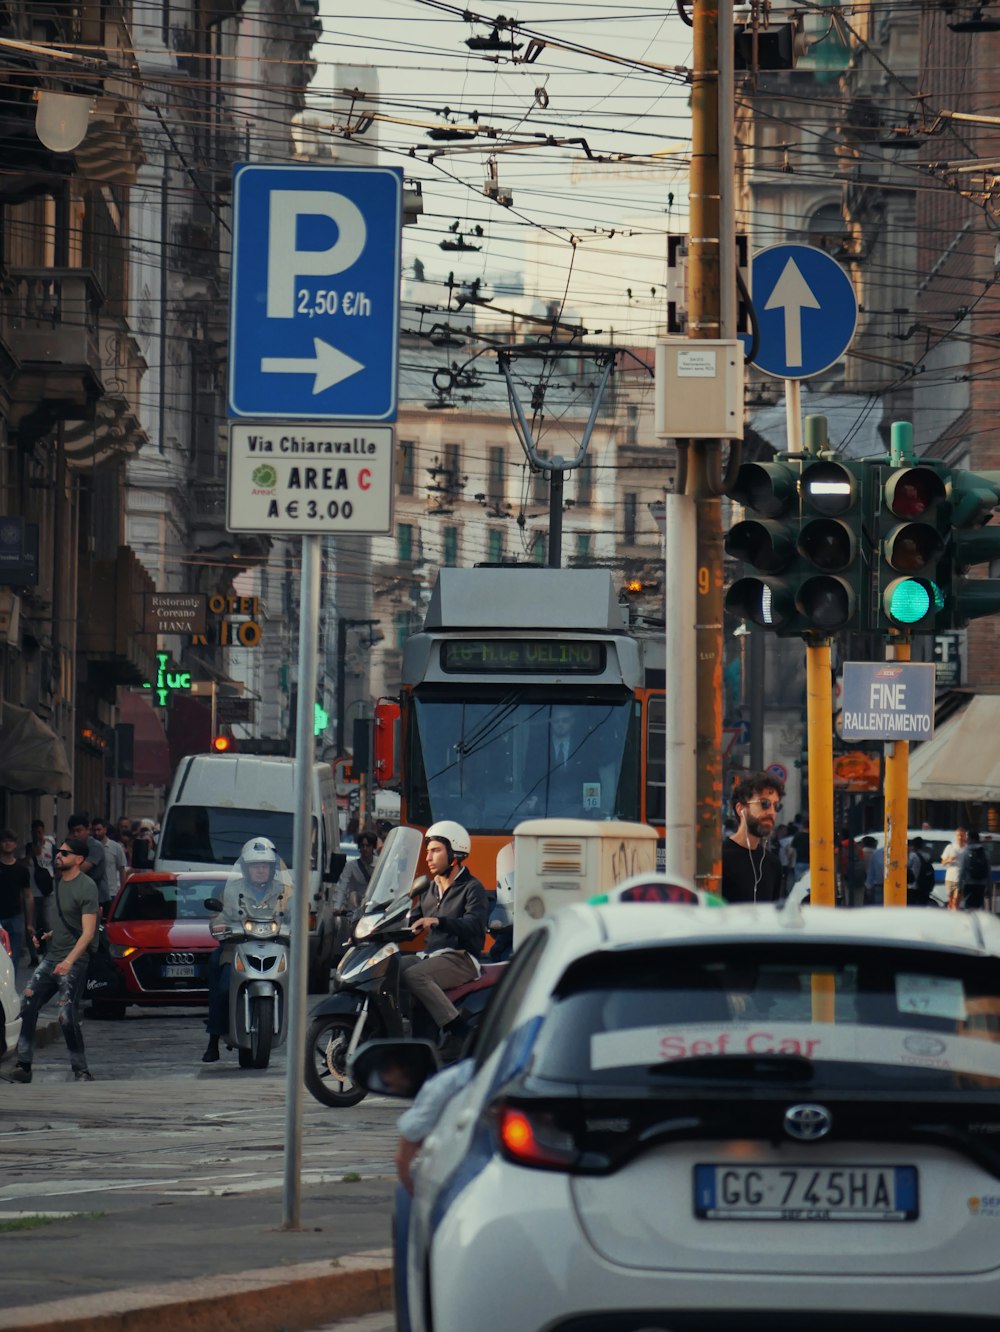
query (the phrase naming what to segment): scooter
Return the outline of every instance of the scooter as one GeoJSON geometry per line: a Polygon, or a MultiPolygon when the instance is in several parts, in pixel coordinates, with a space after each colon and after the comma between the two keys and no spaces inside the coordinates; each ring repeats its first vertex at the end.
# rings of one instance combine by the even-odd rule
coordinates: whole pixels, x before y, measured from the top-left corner
{"type": "MultiPolygon", "coordinates": [[[[287,1035],[286,989],[290,954],[290,930],[284,914],[271,899],[256,905],[240,893],[239,902],[240,928],[235,928],[223,921],[213,922],[212,932],[230,955],[229,1012],[228,1033],[224,1039],[230,1048],[237,1048],[240,1068],[266,1069],[273,1049],[283,1044],[287,1035]]],[[[222,912],[223,902],[213,898],[205,902],[206,908],[222,912]]]]}
{"type": "MultiPolygon", "coordinates": [[[[378,1038],[399,1038],[411,1035],[437,1037],[431,1019],[416,1006],[413,1022],[401,1010],[399,987],[399,959],[402,945],[415,943],[407,922],[414,892],[426,885],[414,880],[424,840],[417,830],[399,826],[388,835],[352,933],[351,942],[333,977],[333,992],[312,1010],[307,1036],[305,1082],[311,1094],[322,1103],[333,1108],[347,1108],[361,1102],[367,1090],[355,1084],[348,1071],[348,1062],[362,1042],[378,1038]]],[[[507,963],[483,964],[480,977],[446,993],[471,1028],[477,1027],[494,987],[505,972],[507,963]]]]}

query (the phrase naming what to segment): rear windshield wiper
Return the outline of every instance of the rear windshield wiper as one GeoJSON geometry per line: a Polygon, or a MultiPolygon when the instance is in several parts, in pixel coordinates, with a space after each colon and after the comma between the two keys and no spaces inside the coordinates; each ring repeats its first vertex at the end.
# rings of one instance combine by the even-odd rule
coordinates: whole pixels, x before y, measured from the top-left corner
{"type": "Polygon", "coordinates": [[[650,1066],[648,1072],[659,1077],[702,1078],[718,1081],[783,1081],[803,1083],[812,1081],[816,1072],[813,1061],[801,1055],[783,1055],[723,1054],[700,1056],[666,1061],[650,1066]]]}

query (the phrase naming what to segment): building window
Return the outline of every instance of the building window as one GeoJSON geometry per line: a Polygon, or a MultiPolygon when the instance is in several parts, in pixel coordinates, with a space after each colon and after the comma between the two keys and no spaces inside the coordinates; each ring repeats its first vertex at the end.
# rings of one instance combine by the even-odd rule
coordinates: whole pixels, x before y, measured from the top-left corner
{"type": "Polygon", "coordinates": [[[577,533],[575,540],[577,558],[581,560],[585,559],[590,556],[591,536],[589,533],[577,533]]]}
{"type": "Polygon", "coordinates": [[[397,555],[400,563],[413,563],[413,527],[409,524],[399,524],[397,528],[397,555]]]}
{"type": "MultiPolygon", "coordinates": [[[[533,498],[535,502],[540,503],[547,502],[549,495],[549,479],[551,474],[547,471],[543,470],[535,474],[533,484],[533,498]]],[[[549,456],[548,450],[536,450],[540,459],[547,460],[549,456]]]]}
{"type": "Polygon", "coordinates": [[[535,564],[544,566],[547,562],[547,550],[548,540],[545,534],[539,533],[536,536],[532,545],[532,558],[535,564]]]}
{"type": "Polygon", "coordinates": [[[593,498],[593,467],[591,458],[588,453],[584,458],[580,466],[576,471],[576,507],[586,508],[591,506],[593,498]]]}
{"type": "Polygon", "coordinates": [[[624,499],[623,536],[625,544],[634,544],[636,537],[637,511],[637,496],[635,492],[625,494],[624,499]]]}
{"type": "Polygon", "coordinates": [[[504,551],[504,535],[503,530],[493,529],[488,530],[488,559],[490,563],[501,563],[504,551]]]}
{"type": "Polygon", "coordinates": [[[848,227],[839,203],[829,203],[818,208],[808,220],[806,239],[809,244],[835,255],[848,241],[848,227]]]}
{"type": "Polygon", "coordinates": [[[446,484],[457,489],[461,479],[460,475],[461,467],[461,445],[457,443],[444,444],[444,465],[447,470],[448,474],[444,479],[446,484]]]}
{"type": "Polygon", "coordinates": [[[487,491],[487,499],[493,503],[502,503],[505,498],[505,450],[501,447],[490,447],[489,452],[489,469],[487,491]]]}
{"type": "Polygon", "coordinates": [[[411,631],[411,614],[408,610],[394,613],[394,639],[396,650],[402,651],[411,631]]]}
{"type": "Polygon", "coordinates": [[[414,491],[414,473],[415,441],[403,439],[400,443],[399,469],[398,474],[399,494],[404,495],[412,495],[414,491]]]}
{"type": "Polygon", "coordinates": [[[458,529],[452,525],[444,529],[443,538],[443,564],[447,567],[456,567],[458,560],[458,529]]]}

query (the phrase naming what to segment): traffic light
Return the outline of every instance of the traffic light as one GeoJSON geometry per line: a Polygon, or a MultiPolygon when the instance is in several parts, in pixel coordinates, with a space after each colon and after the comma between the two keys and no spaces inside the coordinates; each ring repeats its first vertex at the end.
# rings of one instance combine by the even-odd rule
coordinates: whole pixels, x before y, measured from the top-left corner
{"type": "Polygon", "coordinates": [[[852,460],[838,461],[825,458],[806,458],[800,479],[801,517],[797,549],[799,557],[796,581],[796,605],[800,619],[799,632],[825,637],[857,624],[864,597],[865,562],[862,548],[864,464],[852,460]]]}
{"type": "Polygon", "coordinates": [[[739,469],[735,486],[729,493],[747,512],[755,515],[735,524],[726,536],[724,544],[726,553],[743,561],[745,572],[726,590],[725,610],[752,623],[772,630],[780,636],[790,636],[798,632],[794,576],[800,520],[800,504],[798,490],[799,468],[787,462],[776,461],[768,463],[744,463],[739,469]]]}
{"type": "Polygon", "coordinates": [[[230,735],[223,733],[219,733],[212,737],[211,742],[211,752],[221,754],[234,752],[235,746],[234,741],[230,735]]]}
{"type": "Polygon", "coordinates": [[[871,629],[887,633],[890,629],[924,632],[940,627],[938,618],[945,609],[946,599],[944,564],[951,530],[951,509],[947,497],[947,468],[942,464],[924,461],[887,471],[880,469],[881,499],[878,516],[878,584],[871,629]]]}
{"type": "Polygon", "coordinates": [[[1000,579],[966,577],[968,570],[974,566],[1000,560],[1000,524],[990,525],[993,510],[1000,502],[1000,473],[992,472],[980,474],[957,469],[951,471],[951,541],[948,553],[945,585],[946,613],[938,627],[963,628],[970,620],[995,613],[1000,609],[1000,579]]]}

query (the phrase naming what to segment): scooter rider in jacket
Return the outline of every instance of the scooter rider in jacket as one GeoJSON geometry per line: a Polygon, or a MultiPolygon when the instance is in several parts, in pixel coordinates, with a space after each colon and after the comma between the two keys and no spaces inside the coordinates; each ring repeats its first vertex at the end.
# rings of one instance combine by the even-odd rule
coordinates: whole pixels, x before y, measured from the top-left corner
{"type": "MultiPolygon", "coordinates": [[[[223,912],[212,921],[212,933],[219,937],[242,926],[241,903],[257,908],[271,903],[276,912],[288,913],[291,890],[290,878],[272,841],[266,837],[257,837],[246,841],[223,892],[223,912]]],[[[223,957],[225,945],[221,943],[210,956],[208,973],[209,993],[209,1009],[206,1024],[209,1040],[201,1062],[216,1062],[220,1058],[219,1041],[229,1030],[229,993],[231,962],[223,957]]]]}
{"type": "Polygon", "coordinates": [[[471,851],[471,840],[465,828],[450,819],[433,823],[424,837],[425,855],[431,883],[415,903],[408,922],[413,933],[429,930],[423,951],[416,954],[404,954],[400,960],[400,983],[423,1004],[443,1034],[441,1054],[446,1061],[458,1057],[470,1029],[444,992],[475,979],[480,973],[478,958],[484,944],[489,911],[485,888],[462,864],[471,851]]]}

